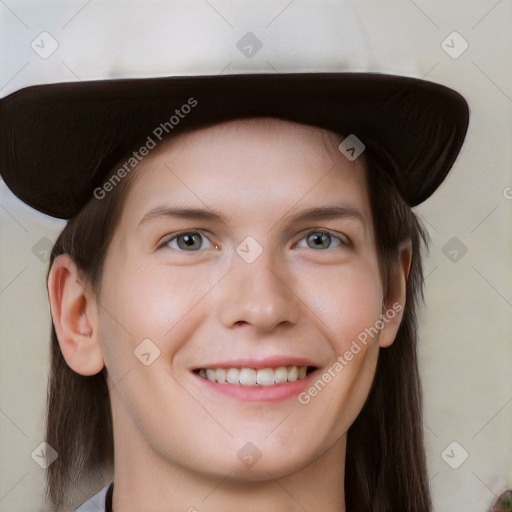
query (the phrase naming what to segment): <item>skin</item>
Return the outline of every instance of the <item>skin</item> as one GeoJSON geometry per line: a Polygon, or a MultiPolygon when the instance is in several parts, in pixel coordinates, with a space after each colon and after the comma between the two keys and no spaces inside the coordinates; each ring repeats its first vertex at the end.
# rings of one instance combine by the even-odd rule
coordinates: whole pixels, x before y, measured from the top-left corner
{"type": "Polygon", "coordinates": [[[351,163],[338,150],[339,137],[317,128],[273,119],[233,121],[187,134],[159,146],[141,163],[107,254],[99,295],[78,277],[76,265],[67,254],[57,257],[48,279],[52,314],[63,355],[72,370],[90,376],[107,366],[114,425],[115,461],[113,508],[117,511],[224,511],[256,510],[275,511],[345,511],[344,468],[347,430],[360,412],[370,389],[380,349],[393,343],[402,315],[398,312],[306,406],[294,396],[277,402],[240,400],[211,390],[191,370],[212,362],[245,357],[259,358],[274,355],[300,356],[314,362],[320,377],[366,328],[374,326],[380,314],[405,300],[405,286],[410,264],[410,249],[402,249],[388,297],[384,299],[362,157],[351,163]],[[139,223],[150,210],[171,205],[217,211],[224,217],[224,222],[159,216],[139,223]],[[289,217],[307,208],[339,204],[357,210],[360,215],[288,222],[289,217]],[[207,236],[200,251],[180,250],[177,239],[164,245],[176,232],[202,230],[207,236]],[[135,348],[148,337],[160,349],[160,356],[148,367],[133,355],[135,348]],[[252,264],[242,260],[235,248],[249,235],[262,247],[262,252],[252,264]],[[250,441],[263,456],[251,467],[246,467],[236,455],[250,441]],[[306,235],[322,230],[332,231],[331,246],[317,248],[306,235]]]}

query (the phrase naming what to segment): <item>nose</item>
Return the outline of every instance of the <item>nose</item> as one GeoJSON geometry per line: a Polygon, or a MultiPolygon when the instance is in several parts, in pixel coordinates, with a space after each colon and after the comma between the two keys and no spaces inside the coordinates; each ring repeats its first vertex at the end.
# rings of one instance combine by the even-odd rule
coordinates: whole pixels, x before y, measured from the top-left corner
{"type": "Polygon", "coordinates": [[[300,300],[293,290],[293,285],[290,271],[285,267],[285,263],[276,261],[278,259],[264,250],[258,258],[251,263],[247,263],[237,256],[232,270],[220,284],[219,307],[218,311],[221,323],[228,328],[245,325],[262,334],[271,332],[279,326],[287,324],[291,325],[298,322],[300,315],[300,300]]]}

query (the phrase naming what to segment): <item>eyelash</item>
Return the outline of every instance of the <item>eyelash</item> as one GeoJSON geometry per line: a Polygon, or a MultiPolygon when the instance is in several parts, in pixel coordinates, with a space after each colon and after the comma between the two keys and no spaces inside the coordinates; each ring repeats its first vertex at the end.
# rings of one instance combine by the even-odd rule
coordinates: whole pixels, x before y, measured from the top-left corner
{"type": "MultiPolygon", "coordinates": [[[[216,247],[205,232],[201,230],[188,230],[174,233],[165,237],[164,241],[158,245],[158,249],[169,247],[169,248],[180,252],[200,252],[202,249],[188,251],[178,248],[172,248],[168,246],[171,242],[178,239],[178,237],[185,235],[200,235],[206,239],[216,247]]],[[[312,229],[307,232],[302,237],[295,245],[295,246],[301,241],[308,238],[312,234],[326,234],[333,239],[338,240],[339,244],[333,247],[329,247],[322,250],[332,249],[340,246],[347,247],[351,247],[352,244],[349,238],[345,235],[341,235],[329,230],[321,229],[312,229]]]]}

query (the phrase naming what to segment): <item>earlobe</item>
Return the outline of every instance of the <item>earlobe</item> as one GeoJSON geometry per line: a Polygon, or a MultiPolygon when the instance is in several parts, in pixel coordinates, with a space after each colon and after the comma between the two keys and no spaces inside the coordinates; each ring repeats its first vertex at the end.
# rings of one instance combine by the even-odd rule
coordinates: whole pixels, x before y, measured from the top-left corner
{"type": "Polygon", "coordinates": [[[380,334],[379,341],[380,347],[385,348],[391,346],[395,339],[402,320],[406,301],[406,296],[407,282],[411,268],[412,258],[412,245],[409,240],[400,246],[399,251],[399,262],[390,282],[387,300],[383,304],[383,309],[382,313],[383,319],[383,327],[380,334]]]}
{"type": "Polygon", "coordinates": [[[91,286],[80,279],[78,269],[73,259],[68,254],[62,254],[55,258],[48,276],[48,291],[53,322],[63,356],[70,368],[81,375],[94,375],[100,372],[104,366],[104,361],[98,338],[98,319],[96,299],[91,286]]]}

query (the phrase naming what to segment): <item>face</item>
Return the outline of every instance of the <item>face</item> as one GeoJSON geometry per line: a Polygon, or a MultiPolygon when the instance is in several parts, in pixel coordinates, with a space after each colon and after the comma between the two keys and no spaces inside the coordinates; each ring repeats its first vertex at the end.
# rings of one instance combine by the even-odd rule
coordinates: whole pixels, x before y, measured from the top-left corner
{"type": "Polygon", "coordinates": [[[144,455],[144,459],[201,473],[255,480],[287,475],[330,455],[340,464],[346,432],[362,408],[372,383],[380,342],[388,326],[375,334],[382,310],[383,293],[362,159],[350,162],[337,149],[337,137],[316,128],[278,120],[234,121],[184,135],[157,149],[141,163],[107,254],[98,301],[99,339],[109,378],[117,450],[131,450],[144,455]]]}

